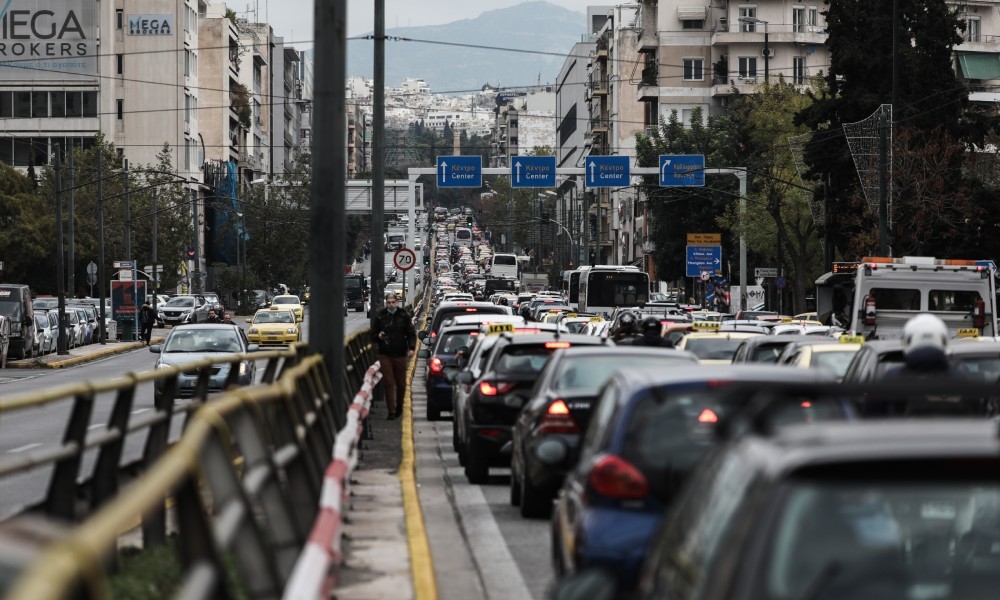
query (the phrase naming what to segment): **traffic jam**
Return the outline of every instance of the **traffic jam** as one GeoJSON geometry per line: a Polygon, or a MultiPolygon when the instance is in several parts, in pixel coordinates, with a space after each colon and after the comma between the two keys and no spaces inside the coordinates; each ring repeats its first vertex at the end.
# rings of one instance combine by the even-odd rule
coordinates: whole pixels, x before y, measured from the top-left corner
{"type": "Polygon", "coordinates": [[[555,598],[936,599],[993,598],[1000,586],[1000,340],[997,336],[996,266],[991,262],[919,257],[863,257],[836,267],[816,281],[816,311],[785,316],[759,307],[724,314],[688,302],[682,292],[652,292],[648,275],[635,267],[592,265],[561,273],[559,281],[543,284],[523,273],[522,257],[494,249],[468,209],[435,209],[425,251],[431,298],[425,329],[418,330],[420,362],[412,385],[427,392],[426,420],[451,420],[452,444],[469,485],[497,484],[490,472],[509,474],[509,501],[524,519],[548,520],[555,598]]]}

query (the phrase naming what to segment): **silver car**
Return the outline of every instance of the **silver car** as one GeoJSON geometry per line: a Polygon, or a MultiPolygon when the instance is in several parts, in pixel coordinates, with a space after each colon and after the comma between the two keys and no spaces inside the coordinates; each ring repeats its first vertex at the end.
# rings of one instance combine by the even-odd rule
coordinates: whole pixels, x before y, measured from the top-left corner
{"type": "MultiPolygon", "coordinates": [[[[254,352],[259,348],[256,344],[250,344],[242,328],[233,324],[211,324],[183,325],[172,330],[162,345],[150,345],[150,352],[160,355],[154,366],[155,369],[180,366],[207,358],[225,358],[234,354],[254,352]]],[[[217,392],[223,389],[229,375],[230,364],[219,364],[212,367],[208,387],[210,392],[217,392]]],[[[198,371],[183,372],[178,379],[178,397],[189,397],[193,395],[198,376],[198,371]]],[[[252,360],[244,360],[239,363],[240,372],[237,382],[241,385],[249,385],[254,382],[256,373],[256,363],[252,360]]],[[[162,397],[164,381],[158,378],[154,386],[154,394],[157,400],[162,397]]]]}
{"type": "Polygon", "coordinates": [[[207,320],[210,306],[203,296],[197,295],[181,295],[170,298],[168,302],[160,307],[158,317],[166,325],[194,324],[207,320]]]}
{"type": "Polygon", "coordinates": [[[56,349],[58,330],[50,325],[50,320],[47,314],[41,311],[38,311],[33,314],[36,322],[36,330],[39,340],[39,344],[37,354],[39,356],[51,353],[56,349]]]}

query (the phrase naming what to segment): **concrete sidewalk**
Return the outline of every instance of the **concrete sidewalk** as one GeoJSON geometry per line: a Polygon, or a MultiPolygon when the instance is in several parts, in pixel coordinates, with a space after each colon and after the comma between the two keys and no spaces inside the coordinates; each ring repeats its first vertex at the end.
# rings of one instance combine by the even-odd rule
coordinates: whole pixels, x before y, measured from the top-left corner
{"type": "MultiPolygon", "coordinates": [[[[121,342],[109,339],[105,345],[95,343],[71,349],[64,355],[53,352],[40,357],[18,360],[9,360],[6,368],[15,369],[53,369],[70,367],[145,347],[145,342],[121,342]]],[[[152,344],[162,343],[167,330],[154,330],[154,336],[151,341],[152,344]]]]}

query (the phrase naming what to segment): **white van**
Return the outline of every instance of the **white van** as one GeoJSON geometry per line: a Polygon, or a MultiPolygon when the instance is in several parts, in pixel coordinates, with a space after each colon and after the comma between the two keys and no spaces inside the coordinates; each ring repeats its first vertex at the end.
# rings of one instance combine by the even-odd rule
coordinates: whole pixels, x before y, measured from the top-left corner
{"type": "Polygon", "coordinates": [[[490,264],[490,275],[493,277],[504,277],[512,279],[517,279],[518,275],[518,263],[516,254],[508,254],[498,253],[493,255],[490,264]]]}

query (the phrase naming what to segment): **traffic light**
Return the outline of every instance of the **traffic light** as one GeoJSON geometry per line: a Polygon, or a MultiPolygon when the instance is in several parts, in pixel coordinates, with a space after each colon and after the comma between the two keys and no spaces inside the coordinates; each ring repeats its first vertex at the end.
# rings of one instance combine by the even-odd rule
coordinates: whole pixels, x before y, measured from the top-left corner
{"type": "Polygon", "coordinates": [[[426,267],[426,265],[430,265],[430,256],[427,252],[423,253],[423,263],[426,267]]]}
{"type": "Polygon", "coordinates": [[[186,251],[186,254],[188,258],[192,258],[192,260],[195,256],[195,251],[192,247],[188,247],[186,251]]]}
{"type": "Polygon", "coordinates": [[[467,219],[467,227],[471,228],[473,225],[473,220],[472,216],[468,216],[467,219]]]}

